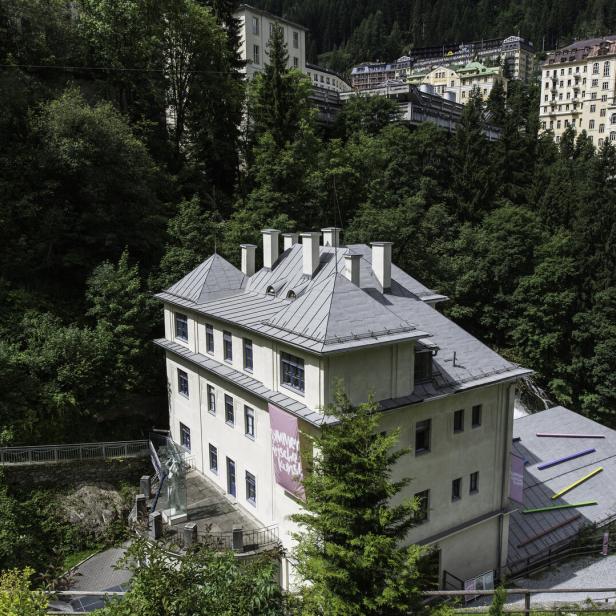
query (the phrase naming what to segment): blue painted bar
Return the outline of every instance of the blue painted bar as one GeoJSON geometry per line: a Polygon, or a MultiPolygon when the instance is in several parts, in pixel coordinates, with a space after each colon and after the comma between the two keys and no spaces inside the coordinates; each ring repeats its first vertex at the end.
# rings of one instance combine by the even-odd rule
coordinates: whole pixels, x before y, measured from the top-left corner
{"type": "Polygon", "coordinates": [[[587,455],[596,451],[596,448],[590,448],[573,454],[548,462],[538,465],[538,470],[543,470],[557,465],[580,457],[587,455]]]}

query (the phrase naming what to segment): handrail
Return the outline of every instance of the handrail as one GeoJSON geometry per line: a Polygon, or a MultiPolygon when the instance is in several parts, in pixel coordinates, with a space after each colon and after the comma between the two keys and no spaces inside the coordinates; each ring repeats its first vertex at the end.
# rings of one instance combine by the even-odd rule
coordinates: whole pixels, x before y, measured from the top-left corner
{"type": "Polygon", "coordinates": [[[34,446],[17,446],[0,448],[0,465],[27,465],[41,463],[52,463],[75,460],[100,459],[149,456],[149,440],[133,440],[131,441],[111,441],[87,443],[58,444],[34,446]]]}

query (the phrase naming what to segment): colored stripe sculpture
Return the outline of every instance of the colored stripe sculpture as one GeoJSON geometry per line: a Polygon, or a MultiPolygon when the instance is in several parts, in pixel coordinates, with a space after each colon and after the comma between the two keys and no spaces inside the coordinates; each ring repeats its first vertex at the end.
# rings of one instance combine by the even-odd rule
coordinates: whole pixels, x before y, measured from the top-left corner
{"type": "Polygon", "coordinates": [[[543,470],[574,459],[587,455],[596,451],[597,450],[593,448],[588,448],[590,449],[583,450],[567,456],[538,465],[538,470],[543,470]]]}
{"type": "Polygon", "coordinates": [[[554,500],[568,492],[599,473],[603,471],[603,467],[598,467],[598,468],[589,473],[558,492],[551,497],[553,501],[554,500]]]}
{"type": "Polygon", "coordinates": [[[564,433],[536,433],[536,437],[544,437],[567,438],[605,438],[605,435],[580,434],[564,433]]]}
{"type": "Polygon", "coordinates": [[[538,513],[542,512],[581,507],[597,505],[599,503],[596,501],[586,501],[584,502],[558,505],[540,508],[531,509],[527,509],[522,511],[523,514],[538,513]]]}

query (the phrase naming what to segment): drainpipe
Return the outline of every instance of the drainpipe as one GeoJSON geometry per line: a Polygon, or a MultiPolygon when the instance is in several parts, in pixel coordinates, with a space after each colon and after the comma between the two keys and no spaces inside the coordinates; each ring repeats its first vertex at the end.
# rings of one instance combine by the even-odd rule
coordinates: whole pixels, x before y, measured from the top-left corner
{"type": "MultiPolygon", "coordinates": [[[[506,475],[508,452],[508,440],[509,442],[508,425],[509,420],[507,411],[507,416],[505,419],[505,423],[503,449],[502,476],[503,480],[501,483],[501,495],[500,502],[501,512],[499,516],[499,526],[498,530],[499,534],[498,540],[497,567],[497,578],[500,579],[502,570],[501,564],[502,560],[503,544],[504,515],[502,512],[503,503],[505,498],[506,475]]],[[[509,385],[506,389],[505,396],[505,406],[508,410],[508,400],[509,400],[512,387],[515,387],[515,382],[509,385]]]]}

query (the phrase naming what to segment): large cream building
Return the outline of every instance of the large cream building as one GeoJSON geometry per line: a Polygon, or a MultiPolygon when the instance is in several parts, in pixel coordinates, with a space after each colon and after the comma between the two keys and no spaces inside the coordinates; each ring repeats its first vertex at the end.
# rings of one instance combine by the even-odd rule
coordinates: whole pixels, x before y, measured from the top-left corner
{"type": "Polygon", "coordinates": [[[559,142],[564,131],[570,126],[579,132],[584,130],[596,146],[601,146],[606,139],[616,141],[616,35],[607,37],[574,42],[570,46],[550,53],[542,67],[541,80],[540,121],[542,130],[552,132],[556,141],[559,142]]]}
{"type": "Polygon", "coordinates": [[[469,100],[471,93],[475,88],[479,90],[484,100],[488,98],[493,88],[498,82],[502,83],[506,91],[507,82],[501,66],[488,67],[478,62],[474,61],[463,65],[439,65],[430,69],[401,69],[395,78],[403,80],[412,85],[429,84],[434,91],[442,96],[446,96],[457,102],[464,104],[469,100]]]}
{"type": "MultiPolygon", "coordinates": [[[[276,477],[275,460],[280,442],[273,429],[274,417],[282,416],[298,428],[301,454],[311,456],[312,440],[323,424],[336,421],[326,410],[340,381],[353,403],[362,403],[372,394],[380,405],[382,430],[401,429],[401,445],[412,449],[395,467],[395,476],[413,478],[403,495],[418,497],[423,506],[419,524],[408,533],[407,541],[437,547],[441,580],[448,572],[463,581],[488,571],[501,573],[507,559],[508,520],[513,507],[508,499],[515,382],[529,371],[508,362],[441,314],[436,305],[447,298],[430,290],[392,263],[392,245],[388,242],[339,246],[339,229],[329,228],[316,233],[283,234],[283,251],[279,251],[280,233],[274,229],[263,230],[263,267],[255,272],[256,245],[241,245],[241,271],[215,253],[185,277],[157,296],[164,302],[165,336],[156,343],[165,350],[171,436],[189,451],[197,470],[224,492],[231,503],[251,513],[262,525],[277,525],[280,539],[292,559],[294,526],[288,516],[302,508],[302,498],[276,477]]],[[[283,579],[289,579],[289,561],[283,561],[283,579]]]]}
{"type": "Polygon", "coordinates": [[[313,86],[334,91],[346,91],[351,89],[343,78],[332,71],[307,63],[306,56],[306,40],[307,28],[301,25],[274,15],[268,12],[242,3],[234,15],[239,22],[241,39],[240,52],[242,58],[246,63],[245,73],[249,79],[256,73],[261,72],[269,61],[267,45],[275,23],[283,28],[285,42],[287,46],[289,68],[296,68],[303,72],[311,79],[313,86]]]}

